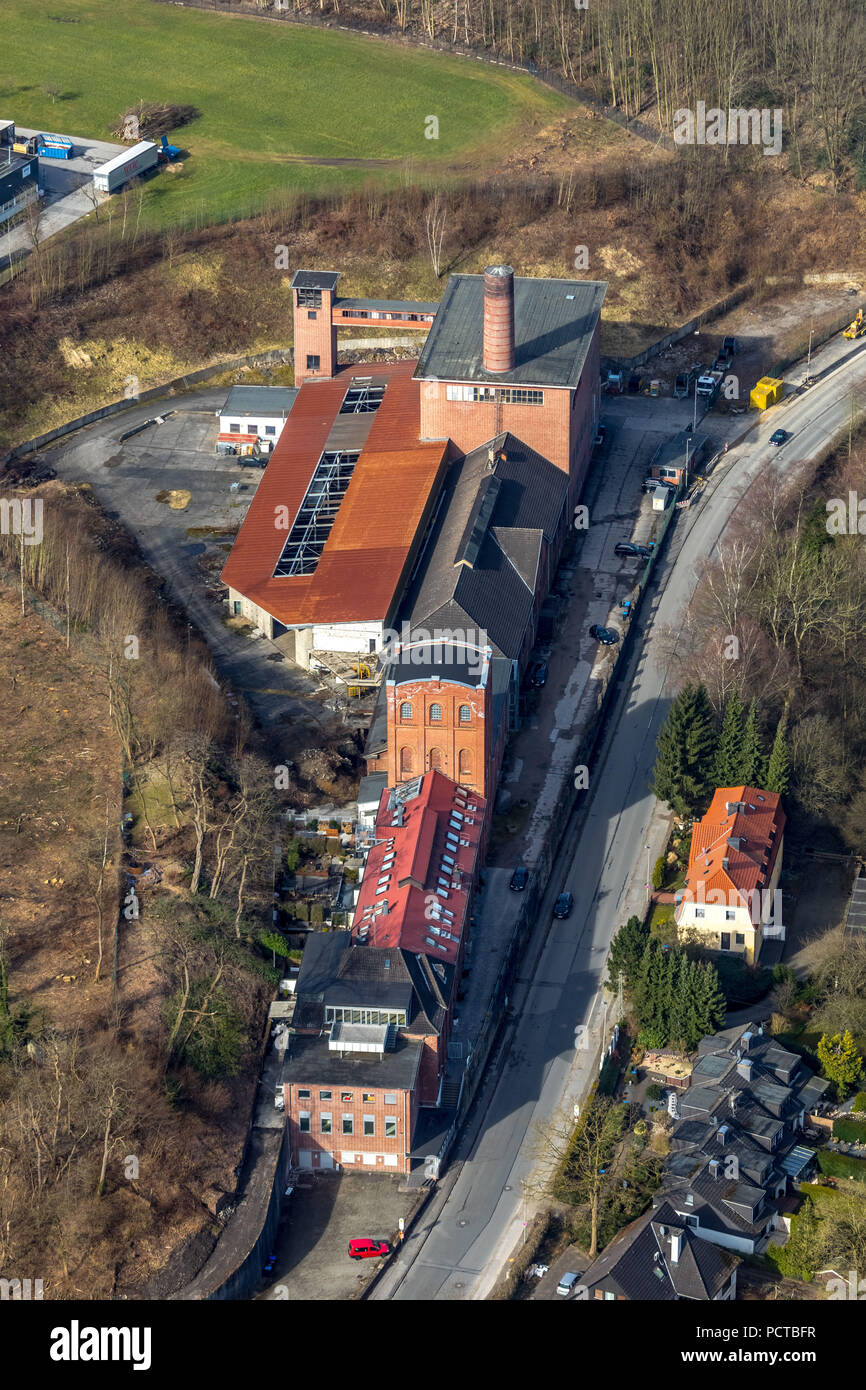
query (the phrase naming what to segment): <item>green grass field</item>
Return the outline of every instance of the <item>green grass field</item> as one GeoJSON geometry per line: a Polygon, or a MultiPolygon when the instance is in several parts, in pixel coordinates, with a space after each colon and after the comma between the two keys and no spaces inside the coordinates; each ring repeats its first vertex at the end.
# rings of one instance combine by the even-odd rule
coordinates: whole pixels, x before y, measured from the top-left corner
{"type": "Polygon", "coordinates": [[[3,0],[2,114],[24,126],[107,140],[120,116],[140,100],[190,104],[201,110],[201,118],[177,133],[174,141],[189,153],[182,170],[160,172],[148,180],[147,219],[158,225],[196,220],[203,224],[246,213],[292,190],[320,191],[372,181],[393,186],[411,170],[414,177],[446,176],[461,166],[480,175],[486,158],[495,159],[510,131],[545,122],[570,107],[565,99],[516,73],[371,40],[273,22],[218,15],[140,0],[50,0],[44,8],[26,0],[3,0]],[[328,166],[293,162],[292,157],[388,161],[376,167],[328,166]],[[439,122],[438,139],[425,139],[426,118],[434,114],[439,122]],[[45,87],[60,91],[54,102],[45,87]]]}

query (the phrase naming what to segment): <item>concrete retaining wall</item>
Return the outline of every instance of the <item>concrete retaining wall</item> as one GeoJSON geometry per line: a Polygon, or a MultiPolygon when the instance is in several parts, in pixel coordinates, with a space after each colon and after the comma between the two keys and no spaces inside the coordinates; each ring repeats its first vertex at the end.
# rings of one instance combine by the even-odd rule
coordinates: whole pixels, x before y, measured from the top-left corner
{"type": "Polygon", "coordinates": [[[245,367],[267,366],[277,364],[293,364],[293,354],[291,349],[277,349],[261,354],[241,357],[207,367],[138,393],[138,395],[113,402],[66,423],[14,447],[5,456],[4,463],[22,457],[60,438],[97,421],[134,408],[144,403],[188,390],[192,387],[220,374],[245,367]]]}

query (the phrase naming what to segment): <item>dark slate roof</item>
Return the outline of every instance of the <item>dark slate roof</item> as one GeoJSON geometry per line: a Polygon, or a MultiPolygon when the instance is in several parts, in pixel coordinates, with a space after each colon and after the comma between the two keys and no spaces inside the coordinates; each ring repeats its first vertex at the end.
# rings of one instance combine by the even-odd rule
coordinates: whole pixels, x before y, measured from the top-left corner
{"type": "Polygon", "coordinates": [[[387,750],[387,688],[384,679],[378,688],[371,721],[364,747],[364,756],[369,759],[376,757],[387,750]]]}
{"type": "Polygon", "coordinates": [[[663,1203],[658,1209],[646,1213],[618,1235],[584,1274],[581,1281],[587,1288],[604,1287],[634,1301],[672,1301],[678,1298],[710,1301],[717,1297],[740,1262],[733,1254],[702,1239],[691,1231],[668,1203],[663,1203]],[[676,1231],[680,1237],[680,1252],[676,1264],[672,1258],[671,1231],[676,1231]]]}
{"type": "Polygon", "coordinates": [[[334,290],[340,277],[340,272],[297,270],[294,275],[291,284],[291,289],[300,288],[311,289],[334,290]]]}
{"type": "Polygon", "coordinates": [[[420,576],[409,597],[410,627],[485,633],[495,656],[514,659],[521,651],[527,626],[532,621],[535,577],[542,540],[552,541],[560,524],[568,491],[567,475],[511,434],[504,434],[453,464],[446,480],[444,498],[420,576]],[[479,506],[480,494],[494,497],[492,506],[479,506]],[[495,456],[492,470],[488,463],[491,448],[495,456]]]}
{"type": "Polygon", "coordinates": [[[313,1085],[327,1085],[411,1090],[414,1086],[424,1046],[423,1041],[411,1039],[397,1032],[394,1047],[381,1054],[359,1053],[340,1054],[330,1050],[328,1036],[308,1037],[291,1035],[280,1079],[284,1083],[309,1083],[313,1085]]]}
{"type": "Polygon", "coordinates": [[[293,1022],[296,1027],[324,1026],[324,1006],[406,1010],[408,1027],[414,1032],[437,1033],[441,1030],[453,986],[453,967],[437,961],[438,971],[425,959],[404,950],[353,944],[350,931],[311,933],[305,946],[296,987],[296,1007],[293,1022]]]}
{"type": "Polygon", "coordinates": [[[576,388],[582,373],[607,288],[606,283],[557,279],[514,277],[515,340],[515,367],[511,372],[489,373],[483,369],[483,275],[451,275],[414,375],[418,379],[576,388]]]}
{"type": "Polygon", "coordinates": [[[388,662],[385,672],[385,681],[400,684],[434,677],[475,689],[484,685],[483,676],[479,669],[483,660],[478,656],[468,657],[465,648],[452,646],[444,642],[440,644],[431,644],[426,650],[422,648],[403,648],[388,662]]]}
{"type": "Polygon", "coordinates": [[[304,998],[322,999],[324,990],[338,975],[340,961],[344,952],[351,944],[351,933],[346,931],[333,932],[316,932],[309,935],[304,948],[296,985],[296,997],[299,1003],[304,998]]]}
{"type": "MultiPolygon", "coordinates": [[[[772,1205],[754,1220],[741,1210],[746,1193],[754,1190],[732,1178],[725,1178],[722,1169],[716,1178],[711,1177],[707,1163],[701,1171],[685,1180],[666,1170],[663,1192],[678,1213],[698,1215],[701,1227],[722,1232],[726,1231],[756,1237],[767,1222],[772,1205]]],[[[760,1196],[767,1197],[763,1189],[756,1189],[760,1196]]]]}
{"type": "Polygon", "coordinates": [[[291,410],[299,392],[299,388],[254,385],[250,386],[241,385],[232,387],[222,408],[222,415],[236,413],[243,416],[287,416],[291,410]]]}

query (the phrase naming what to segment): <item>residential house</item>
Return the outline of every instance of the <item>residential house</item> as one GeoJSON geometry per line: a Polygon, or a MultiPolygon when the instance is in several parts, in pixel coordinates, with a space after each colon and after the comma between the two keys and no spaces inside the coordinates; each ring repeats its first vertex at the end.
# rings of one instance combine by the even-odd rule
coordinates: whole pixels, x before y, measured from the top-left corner
{"type": "Polygon", "coordinates": [[[679,897],[675,916],[680,936],[710,949],[739,954],[748,965],[758,961],[765,938],[784,940],[782,897],[778,884],[782,866],[785,817],[778,794],[746,786],[716,789],[706,815],[693,826],[686,887],[679,897]]]}
{"type": "Polygon", "coordinates": [[[682,1299],[698,1301],[727,1301],[736,1298],[736,1272],[740,1261],[737,1256],[700,1237],[667,1201],[629,1224],[615,1237],[580,1279],[587,1299],[614,1301],[673,1301],[682,1299]]]}
{"type": "Polygon", "coordinates": [[[669,1203],[681,1220],[704,1239],[743,1254],[761,1250],[772,1232],[785,1224],[779,1208],[791,1185],[810,1171],[815,1152],[802,1143],[805,1116],[828,1084],[813,1076],[800,1057],[781,1046],[759,1026],[749,1022],[701,1040],[687,1091],[674,1099],[676,1117],[660,1197],[669,1203]]]}

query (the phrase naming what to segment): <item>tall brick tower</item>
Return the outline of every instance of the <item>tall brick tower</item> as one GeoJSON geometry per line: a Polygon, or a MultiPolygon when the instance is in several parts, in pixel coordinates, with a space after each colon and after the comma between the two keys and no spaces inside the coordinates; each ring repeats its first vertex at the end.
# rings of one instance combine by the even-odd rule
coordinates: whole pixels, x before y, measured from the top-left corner
{"type": "Polygon", "coordinates": [[[442,643],[417,641],[401,644],[386,673],[387,711],[387,769],[389,786],[406,781],[433,769],[485,796],[491,795],[495,786],[491,667],[491,650],[448,640],[442,643]]]}
{"type": "Polygon", "coordinates": [[[295,372],[295,385],[299,386],[306,380],[319,378],[328,379],[334,377],[337,361],[337,330],[333,322],[333,309],[339,272],[325,272],[298,270],[292,280],[295,372]]]}

